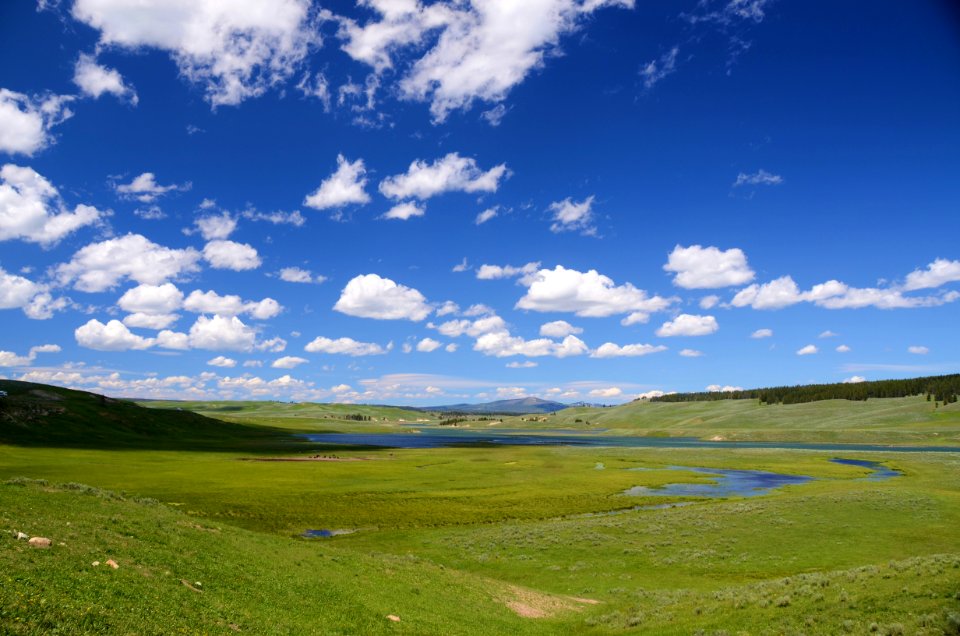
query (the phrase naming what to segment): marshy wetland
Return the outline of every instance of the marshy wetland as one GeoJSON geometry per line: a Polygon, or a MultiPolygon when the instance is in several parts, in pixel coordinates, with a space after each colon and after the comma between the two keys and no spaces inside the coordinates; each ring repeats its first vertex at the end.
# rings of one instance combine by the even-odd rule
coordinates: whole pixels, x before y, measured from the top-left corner
{"type": "MultiPolygon", "coordinates": [[[[7,633],[214,633],[605,634],[958,633],[960,617],[960,452],[901,452],[895,448],[838,452],[825,448],[490,444],[417,448],[323,445],[288,433],[410,434],[407,420],[423,414],[358,406],[377,420],[347,420],[351,406],[247,404],[228,411],[216,404],[187,406],[246,427],[266,426],[280,437],[257,448],[243,434],[214,448],[172,449],[143,440],[139,446],[100,448],[78,444],[0,446],[0,521],[5,529],[52,538],[52,548],[38,551],[8,535],[0,552],[0,624],[7,633]],[[109,559],[120,565],[116,570],[90,565],[109,559]]],[[[899,441],[890,422],[883,425],[884,443],[959,445],[960,413],[951,406],[904,426],[899,441]]],[[[739,436],[729,423],[703,431],[699,438],[739,436]]],[[[620,424],[592,437],[643,435],[620,424]]],[[[568,416],[559,414],[546,423],[555,437],[568,416]]],[[[923,414],[921,401],[885,405],[923,414]]],[[[806,443],[820,441],[817,433],[792,436],[806,443]]],[[[836,437],[850,441],[856,430],[838,430],[836,437]]],[[[489,427],[489,422],[475,421],[461,431],[489,427]]],[[[508,419],[497,426],[528,429],[508,419]]],[[[822,410],[825,405],[811,404],[793,410],[822,410]]],[[[594,413],[611,420],[613,408],[594,413]]],[[[857,403],[846,418],[855,423],[857,403]]]]}

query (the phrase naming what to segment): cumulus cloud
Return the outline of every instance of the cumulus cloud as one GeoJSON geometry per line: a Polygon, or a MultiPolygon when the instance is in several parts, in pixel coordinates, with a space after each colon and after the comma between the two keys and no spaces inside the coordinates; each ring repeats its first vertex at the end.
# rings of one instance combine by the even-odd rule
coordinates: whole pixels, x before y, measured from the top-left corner
{"type": "Polygon", "coordinates": [[[612,279],[593,270],[582,272],[557,265],[553,270],[544,269],[520,281],[528,286],[527,292],[516,304],[516,308],[542,312],[570,312],[582,317],[601,317],[629,313],[634,316],[634,322],[641,321],[641,317],[666,309],[676,300],[657,296],[649,297],[645,291],[638,289],[631,284],[616,285],[612,279]]]}
{"type": "Polygon", "coordinates": [[[701,357],[705,354],[701,351],[687,348],[680,351],[678,355],[685,357],[701,357]]]}
{"type": "Polygon", "coordinates": [[[226,317],[236,316],[242,314],[247,314],[258,320],[266,320],[279,314],[283,309],[281,305],[273,299],[268,297],[258,301],[246,301],[236,295],[221,295],[213,290],[204,291],[194,290],[187,296],[182,305],[183,309],[191,312],[205,314],[214,314],[226,317]]]}
{"type": "Polygon", "coordinates": [[[79,204],[71,212],[64,204],[57,190],[48,180],[32,169],[7,163],[0,170],[0,241],[18,239],[47,246],[55,244],[69,234],[82,227],[98,223],[105,213],[92,206],[79,204]]]}
{"type": "Polygon", "coordinates": [[[383,214],[382,218],[390,220],[408,220],[414,217],[420,217],[425,215],[426,208],[422,205],[411,201],[399,203],[383,214]]]}
{"type": "Polygon", "coordinates": [[[76,252],[70,262],[57,266],[56,272],[61,284],[72,284],[76,289],[87,292],[100,292],[113,288],[123,280],[128,278],[137,282],[157,285],[180,276],[198,271],[199,252],[191,248],[181,250],[168,248],[155,244],[139,234],[128,234],[122,237],[90,244],[76,252]]]}
{"type": "Polygon", "coordinates": [[[301,283],[323,283],[328,279],[324,276],[319,274],[315,276],[308,270],[297,267],[287,267],[280,270],[278,274],[281,280],[288,282],[301,283]]]}
{"type": "Polygon", "coordinates": [[[538,366],[538,363],[533,361],[513,361],[506,364],[506,368],[534,368],[538,366]]]}
{"type": "Polygon", "coordinates": [[[949,260],[937,258],[923,270],[917,269],[907,275],[904,286],[904,290],[909,291],[938,287],[948,283],[960,281],[960,260],[949,260]]]}
{"type": "Polygon", "coordinates": [[[0,350],[0,367],[16,367],[29,366],[34,361],[39,353],[57,353],[61,351],[61,347],[54,344],[47,344],[31,347],[27,356],[20,356],[13,352],[0,350]]]}
{"type": "Polygon", "coordinates": [[[560,342],[544,338],[525,340],[521,337],[513,336],[506,330],[499,330],[481,335],[476,339],[473,349],[488,356],[503,357],[520,356],[533,357],[551,356],[559,358],[582,355],[588,351],[587,345],[577,337],[572,335],[567,336],[560,342]]]}
{"type": "Polygon", "coordinates": [[[227,240],[215,240],[207,243],[203,250],[203,257],[214,269],[226,269],[236,271],[241,271],[259,268],[262,262],[256,249],[249,245],[227,240]]]}
{"type": "Polygon", "coordinates": [[[122,322],[128,327],[139,328],[144,328],[158,330],[164,329],[168,327],[179,319],[179,315],[175,314],[150,314],[139,312],[125,316],[122,322]]]}
{"type": "Polygon", "coordinates": [[[181,308],[183,301],[183,294],[173,283],[165,283],[161,285],[142,284],[126,291],[117,302],[118,307],[128,312],[152,315],[158,315],[169,314],[181,308]]]}
{"type": "Polygon", "coordinates": [[[239,214],[245,219],[255,221],[263,221],[271,223],[275,225],[291,225],[295,227],[302,227],[306,222],[306,218],[297,210],[290,212],[276,211],[267,213],[259,211],[253,208],[247,208],[239,214]]]}
{"type": "Polygon", "coordinates": [[[568,335],[575,334],[577,335],[583,333],[583,329],[572,325],[565,321],[559,320],[546,323],[540,326],[539,335],[552,338],[562,338],[568,335]]]}
{"type": "Polygon", "coordinates": [[[236,360],[220,355],[207,361],[207,365],[219,367],[224,368],[232,368],[236,366],[237,362],[236,360]]]}
{"type": "Polygon", "coordinates": [[[844,344],[843,344],[836,347],[834,351],[841,353],[847,353],[851,351],[851,347],[848,346],[844,344]]]}
{"type": "Polygon", "coordinates": [[[630,344],[621,346],[611,342],[607,342],[600,346],[595,351],[591,353],[591,357],[596,358],[627,357],[635,357],[648,355],[666,350],[668,348],[662,345],[638,344],[630,344]]]}
{"type": "Polygon", "coordinates": [[[850,377],[843,380],[842,383],[861,383],[866,381],[866,377],[855,375],[850,377]]]}
{"type": "Polygon", "coordinates": [[[925,346],[919,346],[913,345],[915,346],[909,346],[907,350],[910,354],[923,355],[929,353],[929,348],[925,346]]]}
{"type": "Polygon", "coordinates": [[[112,320],[105,324],[95,319],[91,319],[85,324],[77,328],[74,333],[76,341],[80,346],[101,351],[113,351],[140,350],[147,349],[155,344],[155,339],[147,338],[134,334],[120,321],[112,320]]]}
{"type": "Polygon", "coordinates": [[[81,53],[75,65],[73,81],[81,90],[84,95],[97,98],[104,94],[111,94],[134,105],[138,104],[138,97],[134,89],[125,83],[121,75],[117,70],[98,64],[94,56],[81,53]]]}
{"type": "Polygon", "coordinates": [[[193,186],[189,182],[182,184],[161,185],[157,183],[155,174],[151,172],[144,172],[126,184],[114,184],[115,191],[123,198],[133,199],[145,203],[150,203],[169,192],[184,191],[188,190],[193,186]]]}
{"type": "Polygon", "coordinates": [[[701,299],[698,304],[701,309],[709,310],[718,305],[720,301],[720,297],[716,295],[709,295],[702,298],[701,299]]]}
{"type": "Polygon", "coordinates": [[[657,336],[664,337],[687,336],[702,336],[709,335],[718,331],[719,326],[714,316],[706,316],[685,314],[681,314],[672,320],[665,322],[656,332],[657,336]]]}
{"type": "Polygon", "coordinates": [[[836,337],[840,335],[829,330],[828,330],[821,332],[818,336],[819,339],[836,337]]]}
{"type": "Polygon", "coordinates": [[[484,264],[477,270],[476,275],[477,279],[487,280],[509,278],[516,276],[528,276],[536,272],[539,268],[541,263],[539,261],[528,263],[522,266],[517,267],[508,265],[503,266],[484,264]]]}
{"type": "Polygon", "coordinates": [[[589,391],[589,395],[592,397],[607,398],[613,398],[621,396],[623,392],[620,387],[609,387],[605,388],[600,388],[589,391]]]}
{"type": "Polygon", "coordinates": [[[217,315],[211,317],[199,316],[189,331],[189,341],[191,348],[198,349],[215,350],[248,351],[253,348],[256,338],[256,332],[235,316],[228,317],[217,315]]]}
{"type": "Polygon", "coordinates": [[[818,353],[818,349],[814,344],[810,344],[803,347],[795,352],[799,356],[812,355],[818,353]]]}
{"type": "Polygon", "coordinates": [[[507,330],[505,321],[500,317],[494,314],[481,317],[473,321],[464,319],[447,321],[439,325],[428,323],[427,327],[437,329],[438,332],[448,337],[458,337],[462,335],[467,335],[475,338],[487,333],[507,330]]]}
{"type": "Polygon", "coordinates": [[[196,220],[195,224],[205,241],[209,241],[228,238],[237,228],[237,220],[224,211],[223,213],[216,215],[211,215],[202,217],[196,220]]]}
{"type": "Polygon", "coordinates": [[[711,384],[706,387],[707,392],[731,392],[742,391],[744,387],[728,385],[711,384]]]}
{"type": "Polygon", "coordinates": [[[770,173],[762,169],[754,173],[748,173],[740,172],[733,184],[734,187],[740,187],[746,185],[781,185],[784,181],[782,176],[770,173]]]}
{"type": "Polygon", "coordinates": [[[747,283],[754,279],[755,275],[748,265],[746,257],[742,250],[734,248],[723,251],[716,247],[695,245],[684,247],[677,245],[668,257],[668,262],[662,267],[666,271],[676,273],[673,280],[674,285],[687,289],[708,289],[740,285],[747,283]]]}
{"type": "Polygon", "coordinates": [[[41,97],[32,97],[0,87],[0,152],[30,156],[54,142],[49,129],[69,118],[74,115],[67,105],[75,98],[67,96],[49,95],[41,97]]]}
{"type": "Polygon", "coordinates": [[[392,280],[375,274],[358,275],[349,281],[342,291],[339,299],[335,305],[334,310],[353,316],[384,320],[401,319],[420,321],[427,317],[432,311],[425,298],[418,290],[398,284],[392,280]]]}
{"type": "Polygon", "coordinates": [[[322,337],[318,337],[306,345],[305,350],[311,353],[342,354],[355,357],[373,355],[381,355],[387,353],[387,349],[375,343],[360,342],[348,337],[344,337],[333,339],[322,337]]]}
{"type": "Polygon", "coordinates": [[[582,201],[576,203],[569,197],[561,201],[551,203],[548,209],[553,213],[550,229],[555,233],[570,231],[578,231],[585,235],[591,236],[596,235],[596,228],[594,224],[592,206],[595,196],[590,196],[582,201]]]}
{"type": "Polygon", "coordinates": [[[543,66],[545,56],[559,48],[561,36],[576,30],[597,9],[610,6],[633,7],[632,0],[550,0],[541,2],[466,4],[430,4],[374,1],[369,4],[380,16],[364,23],[342,18],[340,36],[345,41],[343,48],[353,59],[366,63],[380,74],[388,70],[399,71],[401,97],[429,103],[435,121],[444,121],[451,111],[468,108],[477,100],[495,103],[502,101],[513,87],[522,82],[530,72],[543,66]],[[407,51],[415,51],[418,55],[408,67],[397,69],[395,65],[408,59],[407,51]],[[429,35],[433,44],[425,49],[423,44],[429,35]]]}
{"type": "Polygon", "coordinates": [[[178,3],[173,8],[167,0],[142,0],[132,4],[127,0],[76,0],[71,11],[74,18],[99,31],[99,46],[137,51],[144,48],[154,48],[168,53],[178,67],[181,76],[203,87],[211,106],[240,104],[244,99],[256,96],[291,77],[309,51],[320,39],[310,20],[310,3],[306,0],[277,0],[267,3],[253,1],[223,2],[216,0],[196,0],[178,3]]]}
{"type": "Polygon", "coordinates": [[[350,163],[341,153],[337,158],[337,169],[331,176],[323,180],[318,188],[304,199],[303,205],[319,210],[332,209],[338,209],[353,204],[362,205],[367,203],[371,200],[365,189],[367,182],[365,165],[362,158],[350,163]]]}
{"type": "Polygon", "coordinates": [[[421,160],[416,160],[411,163],[406,173],[388,177],[379,184],[379,190],[384,196],[394,199],[406,199],[415,198],[424,200],[443,193],[456,191],[468,193],[483,192],[496,192],[502,179],[509,174],[506,164],[500,164],[486,171],[480,170],[475,159],[461,156],[455,151],[429,164],[421,160]]]}
{"type": "Polygon", "coordinates": [[[753,332],[750,337],[756,339],[760,339],[772,337],[774,334],[773,330],[765,328],[759,329],[753,332]]]}
{"type": "Polygon", "coordinates": [[[271,365],[272,368],[291,369],[308,362],[305,358],[293,356],[284,356],[274,361],[271,365]]]}
{"type": "Polygon", "coordinates": [[[426,337],[419,341],[416,346],[416,350],[419,352],[430,352],[434,351],[442,346],[442,343],[432,338],[426,337]]]}

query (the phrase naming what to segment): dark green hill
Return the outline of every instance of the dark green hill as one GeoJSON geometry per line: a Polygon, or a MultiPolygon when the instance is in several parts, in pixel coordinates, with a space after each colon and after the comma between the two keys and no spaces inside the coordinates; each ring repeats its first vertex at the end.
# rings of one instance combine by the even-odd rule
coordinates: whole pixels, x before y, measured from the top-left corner
{"type": "Polygon", "coordinates": [[[289,438],[287,432],[267,427],[241,425],[221,421],[186,411],[149,409],[125,400],[119,400],[92,393],[47,385],[0,379],[0,390],[7,394],[0,398],[0,443],[28,446],[49,446],[87,448],[126,448],[236,450],[240,448],[274,446],[289,438]]]}

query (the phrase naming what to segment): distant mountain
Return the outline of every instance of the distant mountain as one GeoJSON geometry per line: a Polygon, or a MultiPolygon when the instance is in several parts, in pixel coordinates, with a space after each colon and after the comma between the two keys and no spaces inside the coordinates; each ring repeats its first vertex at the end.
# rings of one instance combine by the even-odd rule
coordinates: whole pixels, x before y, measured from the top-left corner
{"type": "Polygon", "coordinates": [[[429,407],[425,407],[420,410],[459,413],[517,414],[550,413],[567,408],[567,405],[534,397],[528,397],[519,399],[504,400],[475,404],[460,404],[429,407]]]}

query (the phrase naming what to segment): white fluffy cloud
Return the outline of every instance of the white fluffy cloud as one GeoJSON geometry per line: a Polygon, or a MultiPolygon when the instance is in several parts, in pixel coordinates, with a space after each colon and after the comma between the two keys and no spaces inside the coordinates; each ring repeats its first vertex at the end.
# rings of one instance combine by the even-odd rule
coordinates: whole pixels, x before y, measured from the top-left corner
{"type": "Polygon", "coordinates": [[[291,369],[308,362],[308,360],[304,358],[295,356],[284,356],[274,361],[271,365],[272,368],[291,369]]]}
{"type": "Polygon", "coordinates": [[[78,345],[88,348],[103,351],[119,351],[147,349],[155,344],[155,340],[151,338],[145,338],[132,333],[124,324],[116,320],[111,320],[104,324],[96,319],[92,319],[75,330],[75,337],[78,345]]]}
{"type": "Polygon", "coordinates": [[[442,343],[432,338],[426,337],[419,341],[416,346],[416,350],[419,352],[430,352],[434,351],[442,346],[442,343]]]}
{"type": "Polygon", "coordinates": [[[818,349],[814,344],[810,344],[803,347],[795,352],[799,356],[812,355],[818,353],[818,349]]]}
{"type": "Polygon", "coordinates": [[[122,309],[128,312],[155,315],[169,314],[181,308],[183,301],[183,294],[173,283],[165,283],[161,285],[142,284],[125,292],[116,304],[122,309]]]}
{"type": "Polygon", "coordinates": [[[743,387],[739,386],[712,384],[706,387],[707,392],[731,392],[742,391],[743,387]]]}
{"type": "Polygon", "coordinates": [[[73,284],[76,289],[88,292],[100,292],[114,287],[126,277],[140,283],[157,285],[166,281],[198,270],[199,252],[191,248],[181,250],[168,248],[155,244],[139,234],[128,234],[122,237],[90,244],[76,252],[70,262],[58,266],[56,270],[61,284],[73,284]]]}
{"type": "Polygon", "coordinates": [[[331,176],[321,182],[321,185],[304,199],[303,205],[320,210],[339,208],[352,204],[362,205],[370,202],[370,196],[366,193],[365,188],[367,182],[365,165],[362,158],[350,163],[341,153],[337,158],[337,169],[331,176]]]}
{"type": "Polygon", "coordinates": [[[73,81],[80,88],[82,93],[95,99],[106,93],[111,94],[134,105],[138,104],[138,97],[134,89],[125,83],[121,75],[117,70],[106,67],[97,63],[95,57],[87,54],[81,54],[75,64],[73,81]]]}
{"type": "Polygon", "coordinates": [[[196,313],[209,314],[214,314],[226,317],[236,316],[242,314],[247,314],[258,320],[266,320],[279,314],[283,309],[278,302],[271,298],[265,298],[259,301],[245,301],[238,295],[221,295],[212,290],[206,291],[194,290],[187,296],[182,305],[183,309],[196,313]]]}
{"type": "Polygon", "coordinates": [[[72,7],[73,17],[99,31],[99,45],[136,51],[145,48],[154,48],[167,52],[178,66],[181,76],[204,87],[207,99],[213,106],[237,104],[247,98],[258,96],[268,88],[289,78],[319,38],[310,21],[310,3],[306,0],[276,0],[269,2],[246,0],[223,2],[216,0],[143,0],[132,3],[128,0],[77,0],[72,7]]]}
{"type": "Polygon", "coordinates": [[[376,343],[360,342],[348,337],[344,337],[333,339],[322,337],[318,337],[306,345],[305,350],[311,353],[319,353],[347,355],[356,357],[360,356],[377,355],[385,354],[388,350],[376,343]]]}
{"type": "Polygon", "coordinates": [[[579,231],[585,235],[591,236],[596,234],[596,229],[594,225],[592,206],[595,196],[590,196],[582,201],[576,203],[569,197],[561,201],[551,203],[549,209],[553,214],[550,230],[555,233],[569,231],[579,231]]]}
{"type": "Polygon", "coordinates": [[[842,383],[861,383],[866,381],[866,377],[855,375],[850,377],[843,380],[842,383]]]}
{"type": "Polygon", "coordinates": [[[847,353],[851,351],[851,347],[847,345],[843,344],[836,347],[834,351],[841,353],[847,353]]]}
{"type": "Polygon", "coordinates": [[[114,184],[115,191],[122,197],[136,200],[146,203],[152,202],[169,192],[184,191],[189,190],[192,186],[189,182],[182,184],[161,185],[156,182],[155,174],[151,172],[145,172],[134,178],[128,184],[114,184]]]}
{"type": "Polygon", "coordinates": [[[287,267],[280,270],[278,274],[281,280],[288,282],[301,283],[321,283],[326,281],[326,277],[321,275],[314,276],[310,271],[297,267],[287,267]]]}
{"type": "Polygon", "coordinates": [[[756,339],[760,339],[772,337],[774,334],[773,330],[767,328],[763,328],[754,331],[750,337],[756,339]]]}
{"type": "Polygon", "coordinates": [[[718,331],[719,326],[714,316],[706,316],[685,314],[681,314],[672,320],[665,322],[656,332],[657,336],[664,337],[687,336],[702,336],[709,335],[718,331]]]}
{"type": "Polygon", "coordinates": [[[216,315],[212,317],[199,316],[191,328],[189,334],[189,343],[191,348],[198,349],[215,350],[248,351],[253,348],[256,338],[256,332],[235,316],[227,317],[216,315]]]}
{"type": "Polygon", "coordinates": [[[505,321],[500,317],[494,314],[481,317],[473,321],[464,319],[447,321],[439,325],[428,323],[428,327],[437,329],[439,333],[448,337],[457,337],[465,335],[475,338],[481,335],[494,332],[507,330],[505,321]]]}
{"type": "Polygon", "coordinates": [[[623,392],[620,387],[609,387],[605,388],[600,388],[589,391],[589,395],[592,397],[607,398],[613,398],[621,396],[623,392]]]}
{"type": "Polygon", "coordinates": [[[56,353],[61,351],[61,347],[54,344],[48,344],[31,347],[27,356],[21,356],[9,351],[0,351],[0,367],[12,367],[29,366],[36,358],[38,353],[56,353]]]}
{"type": "Polygon", "coordinates": [[[382,218],[390,220],[408,220],[411,218],[424,216],[426,210],[424,205],[410,201],[399,203],[383,214],[382,218]]]}
{"type": "Polygon", "coordinates": [[[740,187],[746,185],[779,185],[783,183],[784,179],[779,175],[773,174],[762,169],[754,173],[739,173],[733,185],[735,187],[740,187]]]}
{"type": "Polygon", "coordinates": [[[220,355],[207,361],[207,365],[219,367],[224,368],[232,368],[236,366],[237,361],[231,358],[220,355]]]}
{"type": "Polygon", "coordinates": [[[53,95],[32,98],[24,94],[0,88],[0,152],[30,156],[52,143],[50,129],[73,115],[67,105],[74,97],[53,95]]]}
{"type": "Polygon", "coordinates": [[[611,342],[607,342],[600,346],[595,351],[591,353],[591,357],[598,358],[625,357],[634,357],[643,356],[663,351],[668,348],[662,345],[638,344],[630,344],[621,346],[611,342]]]}
{"type": "Polygon", "coordinates": [[[385,320],[394,319],[405,319],[415,321],[424,320],[432,311],[425,298],[418,290],[398,284],[392,280],[375,274],[358,275],[349,281],[342,291],[340,297],[335,305],[334,310],[353,316],[385,320]]]}
{"type": "Polygon", "coordinates": [[[508,265],[503,266],[484,264],[476,271],[476,278],[483,280],[487,280],[509,278],[516,276],[528,276],[538,271],[541,263],[538,261],[528,263],[522,266],[517,267],[508,265]]]}
{"type": "Polygon", "coordinates": [[[925,346],[919,346],[913,345],[915,346],[909,346],[907,350],[910,354],[923,355],[929,353],[929,348],[925,346]]]}
{"type": "Polygon", "coordinates": [[[956,260],[936,259],[923,270],[916,270],[907,275],[904,287],[906,291],[938,287],[948,283],[960,281],[960,261],[956,260]]]}
{"type": "Polygon", "coordinates": [[[485,355],[499,357],[507,357],[519,355],[530,357],[552,356],[559,358],[582,355],[588,351],[587,345],[577,337],[572,335],[567,336],[560,342],[544,338],[525,340],[521,337],[513,336],[506,330],[501,330],[481,335],[476,339],[473,349],[485,355]]]}
{"type": "Polygon", "coordinates": [[[206,216],[196,219],[195,224],[205,241],[209,241],[228,238],[236,229],[237,225],[237,220],[228,213],[224,212],[220,214],[206,216]]]}
{"type": "Polygon", "coordinates": [[[128,327],[139,328],[144,328],[158,330],[164,329],[168,327],[179,319],[179,315],[175,314],[150,314],[139,312],[125,316],[122,322],[128,327]]]}
{"type": "Polygon", "coordinates": [[[203,250],[203,257],[214,269],[226,269],[236,271],[241,271],[259,268],[262,262],[256,249],[249,245],[227,240],[215,240],[207,243],[203,250]]]}
{"type": "Polygon", "coordinates": [[[508,175],[508,170],[505,164],[498,165],[486,171],[480,170],[475,159],[461,156],[454,151],[430,164],[421,160],[416,160],[411,163],[406,173],[388,177],[379,184],[379,189],[382,194],[393,199],[405,199],[416,198],[422,200],[447,192],[496,192],[501,179],[508,175]]]}
{"type": "Polygon", "coordinates": [[[742,250],[734,248],[723,251],[716,247],[695,245],[684,247],[677,245],[668,257],[668,261],[662,268],[667,271],[676,273],[673,281],[674,285],[687,289],[708,289],[740,285],[747,283],[754,279],[755,275],[748,265],[746,257],[742,250]]]}
{"type": "Polygon", "coordinates": [[[81,227],[97,223],[105,214],[94,207],[82,204],[69,211],[63,203],[56,189],[51,183],[33,169],[6,163],[0,170],[0,241],[18,239],[47,246],[58,242],[67,235],[81,227]]]}
{"type": "Polygon", "coordinates": [[[570,334],[578,335],[583,333],[583,329],[575,326],[563,320],[559,320],[546,323],[541,326],[539,332],[541,336],[553,338],[562,338],[570,334]]]}
{"type": "Polygon", "coordinates": [[[691,358],[704,356],[704,353],[702,351],[686,348],[679,352],[679,355],[683,357],[689,357],[691,358]]]}
{"type": "Polygon", "coordinates": [[[557,265],[553,270],[543,269],[526,279],[529,286],[527,292],[516,304],[516,308],[542,312],[571,312],[583,317],[601,317],[629,313],[637,314],[637,321],[651,313],[661,311],[669,307],[675,301],[657,296],[649,297],[645,291],[636,288],[631,284],[616,285],[610,278],[592,270],[582,272],[557,265]]]}
{"type": "Polygon", "coordinates": [[[632,0],[531,0],[523,2],[441,4],[401,3],[384,0],[372,0],[367,4],[381,16],[363,24],[347,19],[342,20],[340,36],[345,40],[344,50],[355,59],[371,66],[377,72],[394,69],[396,64],[404,61],[407,50],[421,51],[428,35],[435,36],[434,43],[407,68],[401,70],[400,91],[405,98],[431,103],[431,112],[436,121],[443,121],[452,110],[469,108],[475,100],[498,103],[533,70],[541,67],[547,54],[558,49],[561,36],[575,30],[597,9],[608,6],[633,7],[632,0]]]}

